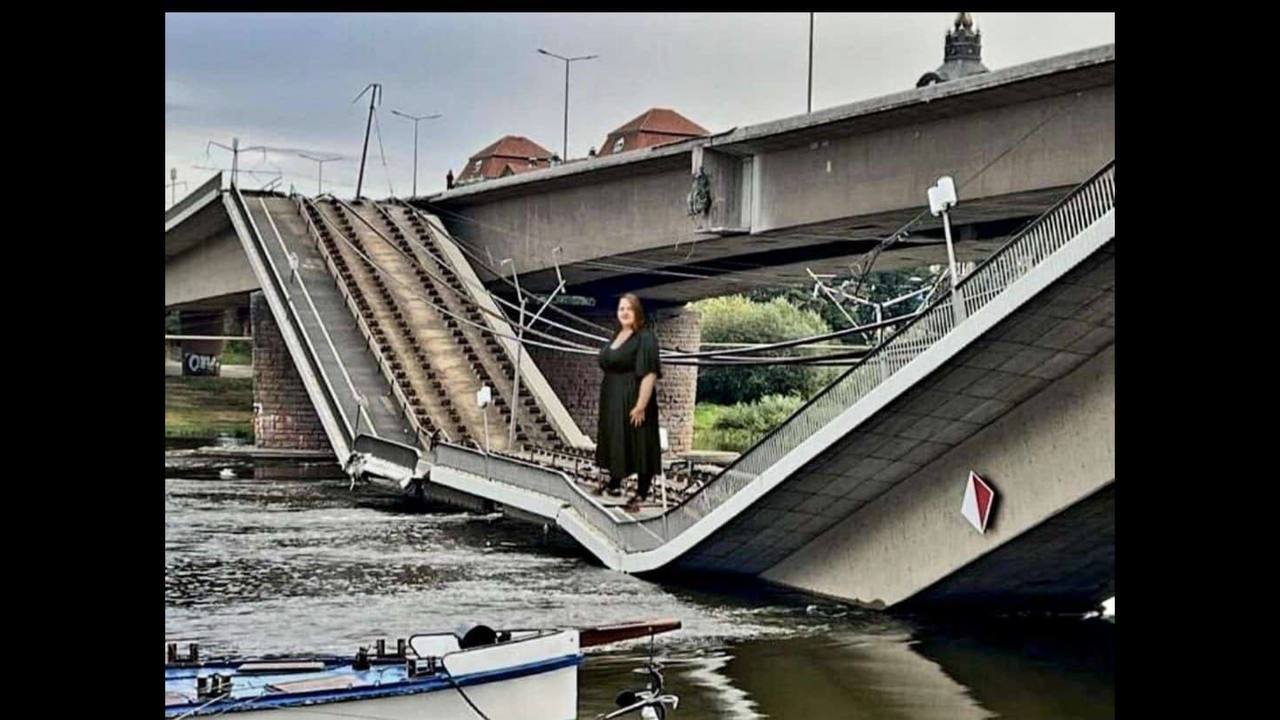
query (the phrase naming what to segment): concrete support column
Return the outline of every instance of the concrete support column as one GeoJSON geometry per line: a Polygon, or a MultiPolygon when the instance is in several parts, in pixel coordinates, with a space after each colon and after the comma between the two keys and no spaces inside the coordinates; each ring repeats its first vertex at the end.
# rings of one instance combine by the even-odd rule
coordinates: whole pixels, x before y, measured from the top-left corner
{"type": "Polygon", "coordinates": [[[261,292],[255,292],[251,297],[250,312],[253,339],[253,394],[255,406],[254,427],[255,443],[258,447],[296,449],[328,449],[329,445],[323,427],[307,393],[265,299],[261,292]]]}
{"type": "MultiPolygon", "coordinates": [[[[598,424],[599,396],[602,373],[595,355],[570,355],[532,346],[528,351],[583,432],[595,440],[598,424]]],[[[667,429],[672,452],[683,452],[691,449],[693,436],[693,417],[697,378],[696,368],[666,365],[656,389],[661,425],[667,429]]],[[[700,346],[700,315],[693,309],[671,308],[649,312],[649,320],[663,346],[696,351],[700,346]]],[[[611,328],[616,325],[612,299],[603,299],[598,306],[608,309],[585,312],[575,309],[575,314],[611,328]]],[[[579,341],[583,338],[570,336],[579,341]]]]}
{"type": "MultiPolygon", "coordinates": [[[[657,392],[662,425],[668,429],[670,445],[673,451],[682,452],[692,449],[694,417],[697,389],[697,366],[664,365],[663,376],[657,385],[657,392]]],[[[652,313],[652,319],[661,345],[696,353],[700,348],[701,325],[699,312],[691,308],[673,308],[652,313]]]]}

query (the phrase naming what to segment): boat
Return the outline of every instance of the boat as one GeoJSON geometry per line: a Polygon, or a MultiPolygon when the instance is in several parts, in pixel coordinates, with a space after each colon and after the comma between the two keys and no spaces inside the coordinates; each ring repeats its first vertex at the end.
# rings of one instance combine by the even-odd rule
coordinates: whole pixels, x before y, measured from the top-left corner
{"type": "Polygon", "coordinates": [[[572,720],[577,717],[577,678],[583,648],[668,632],[682,627],[679,620],[653,620],[587,628],[495,630],[480,624],[461,635],[450,632],[425,633],[398,640],[393,650],[381,639],[372,648],[360,647],[353,657],[331,655],[200,658],[199,645],[191,644],[181,656],[176,643],[166,643],[165,688],[165,718],[175,720],[236,713],[258,720],[329,720],[339,716],[425,720],[468,718],[495,720],[572,720]]]}

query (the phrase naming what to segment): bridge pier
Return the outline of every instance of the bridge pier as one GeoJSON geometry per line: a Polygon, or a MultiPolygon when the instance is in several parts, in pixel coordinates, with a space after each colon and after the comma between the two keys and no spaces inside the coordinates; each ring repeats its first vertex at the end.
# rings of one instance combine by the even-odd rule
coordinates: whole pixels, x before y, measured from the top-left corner
{"type": "MultiPolygon", "coordinates": [[[[598,404],[602,372],[594,355],[570,355],[532,346],[529,352],[584,433],[595,439],[599,411],[598,404]]],[[[684,452],[692,449],[694,405],[696,401],[697,381],[696,367],[666,365],[657,388],[661,425],[667,429],[671,451],[684,452]]],[[[696,351],[700,348],[700,315],[691,308],[676,307],[649,311],[649,318],[661,345],[696,351]]],[[[614,298],[599,298],[596,312],[581,312],[575,309],[575,314],[608,327],[616,326],[614,311],[614,298]]]]}
{"type": "Polygon", "coordinates": [[[254,427],[255,446],[266,448],[293,449],[329,449],[328,439],[277,326],[263,292],[253,292],[250,302],[250,313],[253,341],[253,399],[255,404],[254,427]]]}

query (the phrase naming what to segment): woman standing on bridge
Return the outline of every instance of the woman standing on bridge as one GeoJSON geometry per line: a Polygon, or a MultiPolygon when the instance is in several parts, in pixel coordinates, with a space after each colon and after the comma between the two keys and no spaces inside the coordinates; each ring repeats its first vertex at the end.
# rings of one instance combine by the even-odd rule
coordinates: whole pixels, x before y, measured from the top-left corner
{"type": "Polygon", "coordinates": [[[599,363],[604,372],[600,393],[596,464],[609,473],[608,490],[614,496],[621,495],[621,482],[626,477],[636,474],[638,482],[637,493],[624,508],[630,512],[638,511],[640,502],[647,498],[653,477],[662,471],[655,384],[661,373],[657,338],[647,326],[644,310],[637,295],[626,293],[619,301],[616,315],[621,329],[611,342],[605,345],[599,353],[599,363]]]}

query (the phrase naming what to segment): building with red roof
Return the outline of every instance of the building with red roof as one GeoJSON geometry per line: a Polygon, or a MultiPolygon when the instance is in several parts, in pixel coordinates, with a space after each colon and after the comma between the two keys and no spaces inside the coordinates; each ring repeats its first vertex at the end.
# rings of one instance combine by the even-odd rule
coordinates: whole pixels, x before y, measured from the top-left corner
{"type": "Polygon", "coordinates": [[[602,156],[681,141],[689,138],[709,135],[707,130],[669,108],[651,108],[629,122],[609,133],[598,154],[602,156]]]}
{"type": "Polygon", "coordinates": [[[550,166],[553,155],[550,151],[525,137],[521,136],[508,135],[484,148],[469,158],[468,162],[456,179],[455,185],[462,185],[516,174],[550,166]]]}

